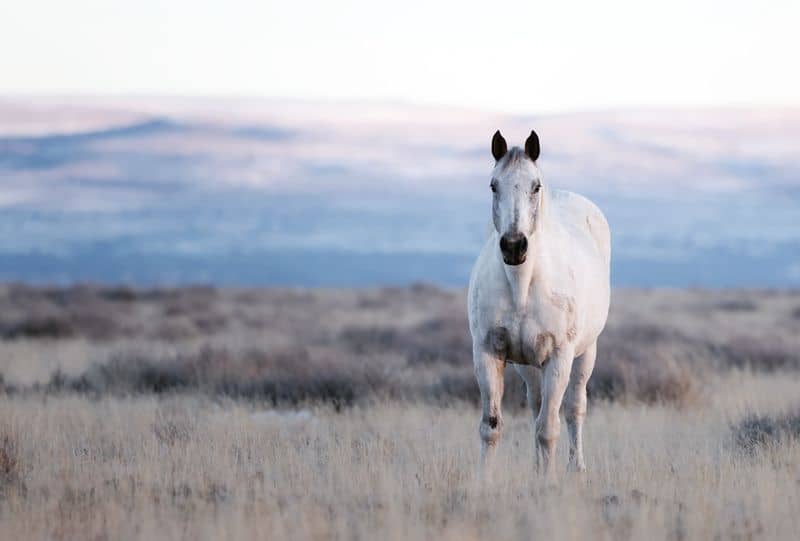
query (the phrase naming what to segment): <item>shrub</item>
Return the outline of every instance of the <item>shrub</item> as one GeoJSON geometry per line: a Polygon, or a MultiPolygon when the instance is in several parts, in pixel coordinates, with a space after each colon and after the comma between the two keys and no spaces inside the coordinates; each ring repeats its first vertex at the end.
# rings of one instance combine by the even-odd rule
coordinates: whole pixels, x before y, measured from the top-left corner
{"type": "Polygon", "coordinates": [[[800,410],[777,417],[750,415],[732,427],[734,442],[739,449],[749,454],[754,454],[767,446],[776,445],[788,439],[793,440],[800,440],[800,410]]]}
{"type": "Polygon", "coordinates": [[[696,383],[703,375],[706,369],[701,362],[708,358],[706,346],[681,335],[676,331],[651,325],[634,324],[607,330],[601,337],[598,347],[598,355],[593,374],[588,385],[588,393],[590,398],[651,403],[669,403],[681,406],[686,405],[696,398],[696,383]]]}
{"type": "Polygon", "coordinates": [[[95,394],[101,394],[107,392],[118,394],[141,393],[162,393],[188,387],[192,382],[192,372],[171,361],[145,359],[141,357],[116,357],[105,363],[95,364],[78,377],[69,378],[60,372],[53,373],[48,386],[52,390],[70,390],[95,394]]]}
{"type": "Polygon", "coordinates": [[[441,403],[450,403],[454,401],[461,401],[475,405],[480,405],[480,391],[475,376],[470,373],[463,375],[447,375],[442,377],[428,388],[425,394],[430,402],[441,403]]]}
{"type": "Polygon", "coordinates": [[[751,299],[741,298],[737,298],[735,299],[727,299],[719,302],[714,306],[719,310],[729,312],[753,312],[758,310],[758,304],[751,299]]]}
{"type": "MultiPolygon", "coordinates": [[[[459,373],[443,375],[439,380],[420,391],[418,388],[408,393],[412,396],[417,395],[422,399],[428,402],[443,405],[451,404],[455,401],[464,402],[476,406],[480,406],[480,390],[472,370],[459,373]]],[[[504,385],[503,407],[508,410],[519,410],[527,408],[527,395],[525,383],[510,363],[505,370],[504,385]]],[[[538,397],[539,377],[533,381],[536,388],[534,395],[538,397]]]]}
{"type": "Polygon", "coordinates": [[[8,427],[3,427],[0,431],[0,494],[5,488],[14,484],[21,480],[22,474],[22,468],[17,439],[8,427]]]}
{"type": "Polygon", "coordinates": [[[339,336],[340,341],[349,348],[354,353],[360,354],[382,350],[397,350],[399,339],[397,330],[392,328],[372,326],[365,327],[355,326],[345,327],[339,336]]]}
{"type": "Polygon", "coordinates": [[[341,374],[318,375],[310,378],[265,378],[256,382],[224,381],[219,383],[214,390],[229,397],[255,399],[270,402],[272,406],[297,406],[307,403],[332,404],[336,411],[355,404],[357,400],[363,399],[376,389],[370,387],[362,378],[349,377],[341,374]]]}
{"type": "Polygon", "coordinates": [[[387,326],[369,326],[365,327],[355,326],[346,327],[340,334],[339,339],[353,353],[362,354],[396,352],[405,357],[409,364],[427,364],[440,362],[452,365],[471,365],[471,353],[472,345],[465,314],[461,317],[440,317],[432,318],[410,329],[403,329],[387,326]]]}
{"type": "Polygon", "coordinates": [[[783,369],[800,369],[800,352],[780,336],[766,336],[740,335],[719,346],[712,348],[725,367],[747,368],[758,371],[773,371],[783,369]]]}
{"type": "Polygon", "coordinates": [[[114,302],[132,302],[138,300],[139,296],[136,290],[129,287],[122,286],[120,287],[113,287],[100,290],[99,295],[103,299],[114,302]]]}
{"type": "Polygon", "coordinates": [[[32,317],[28,319],[24,319],[8,326],[3,333],[3,337],[7,339],[33,338],[38,339],[46,338],[55,339],[66,338],[74,336],[76,332],[74,325],[68,318],[57,316],[49,316],[45,317],[32,317]]]}
{"type": "Polygon", "coordinates": [[[315,402],[332,404],[337,410],[349,406],[369,396],[393,392],[382,373],[366,369],[354,371],[342,366],[332,369],[319,366],[315,368],[306,351],[292,349],[270,354],[253,350],[235,355],[223,349],[205,348],[195,355],[185,355],[172,358],[149,358],[138,355],[126,355],[118,356],[105,363],[95,364],[78,377],[69,377],[57,370],[52,376],[46,388],[51,391],[70,391],[94,394],[157,394],[190,391],[270,402],[273,406],[293,406],[315,402]],[[296,361],[303,369],[293,368],[296,361]]]}

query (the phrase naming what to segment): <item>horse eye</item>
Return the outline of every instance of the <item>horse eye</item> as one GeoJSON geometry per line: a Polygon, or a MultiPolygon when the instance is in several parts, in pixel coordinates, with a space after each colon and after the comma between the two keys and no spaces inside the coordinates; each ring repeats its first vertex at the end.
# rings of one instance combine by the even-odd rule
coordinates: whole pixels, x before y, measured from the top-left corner
{"type": "Polygon", "coordinates": [[[541,187],[541,184],[537,184],[534,189],[533,192],[535,194],[539,192],[541,187]]]}

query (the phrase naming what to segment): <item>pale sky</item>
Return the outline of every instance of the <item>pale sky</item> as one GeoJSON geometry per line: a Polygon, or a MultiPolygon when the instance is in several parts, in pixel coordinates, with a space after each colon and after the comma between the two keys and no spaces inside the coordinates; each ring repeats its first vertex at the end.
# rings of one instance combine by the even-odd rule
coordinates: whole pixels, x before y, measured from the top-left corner
{"type": "Polygon", "coordinates": [[[137,0],[0,0],[0,94],[145,94],[250,96],[303,99],[394,100],[530,113],[627,107],[800,105],[800,0],[673,0],[656,3],[645,0],[482,2],[422,0],[258,0],[137,0]]]}

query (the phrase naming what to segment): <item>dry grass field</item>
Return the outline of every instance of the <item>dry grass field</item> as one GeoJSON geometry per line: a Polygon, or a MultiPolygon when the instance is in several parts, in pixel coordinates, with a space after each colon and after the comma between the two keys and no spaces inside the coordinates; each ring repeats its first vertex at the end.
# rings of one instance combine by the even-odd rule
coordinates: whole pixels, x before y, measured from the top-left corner
{"type": "MultiPolygon", "coordinates": [[[[532,437],[520,382],[511,373],[506,400],[507,422],[495,479],[482,484],[475,475],[478,456],[477,388],[473,384],[463,292],[421,287],[362,290],[219,290],[204,288],[152,291],[87,287],[60,289],[5,285],[0,294],[0,539],[479,539],[581,538],[590,539],[795,539],[800,524],[800,293],[789,291],[620,290],[614,293],[611,321],[602,342],[586,427],[587,474],[562,476],[557,486],[547,484],[533,472],[532,437]]],[[[567,452],[562,438],[558,461],[564,466],[567,452]]]]}

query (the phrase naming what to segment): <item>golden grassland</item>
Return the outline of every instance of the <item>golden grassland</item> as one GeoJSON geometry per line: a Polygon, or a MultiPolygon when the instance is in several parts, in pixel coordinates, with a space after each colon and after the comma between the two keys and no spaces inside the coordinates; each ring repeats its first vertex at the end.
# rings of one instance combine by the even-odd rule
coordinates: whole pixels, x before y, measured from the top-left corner
{"type": "MultiPolygon", "coordinates": [[[[87,398],[77,395],[0,397],[0,539],[410,539],[528,539],[546,535],[562,539],[631,539],[794,538],[800,529],[800,444],[792,437],[776,438],[750,452],[735,443],[735,427],[747,414],[778,415],[794,406],[800,387],[798,375],[735,372],[709,382],[704,399],[688,410],[665,405],[593,404],[586,428],[588,474],[563,474],[555,487],[534,473],[529,417],[522,411],[510,414],[494,477],[483,482],[476,474],[478,453],[477,410],[469,405],[446,407],[405,403],[378,403],[337,413],[328,407],[282,412],[268,411],[248,403],[210,400],[190,395],[87,398]]],[[[565,465],[566,448],[559,449],[560,465],[565,465]]]]}
{"type": "Polygon", "coordinates": [[[609,326],[601,341],[585,434],[587,474],[566,474],[566,432],[563,428],[558,457],[562,472],[555,486],[534,473],[530,414],[523,405],[522,384],[510,369],[505,400],[506,429],[492,477],[477,476],[479,416],[462,292],[422,286],[365,290],[138,290],[83,287],[63,289],[0,285],[0,539],[533,539],[796,539],[800,519],[800,292],[788,291],[615,290],[609,326]]]}

